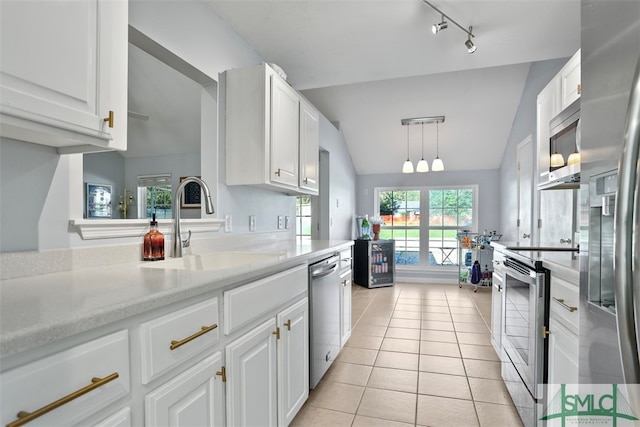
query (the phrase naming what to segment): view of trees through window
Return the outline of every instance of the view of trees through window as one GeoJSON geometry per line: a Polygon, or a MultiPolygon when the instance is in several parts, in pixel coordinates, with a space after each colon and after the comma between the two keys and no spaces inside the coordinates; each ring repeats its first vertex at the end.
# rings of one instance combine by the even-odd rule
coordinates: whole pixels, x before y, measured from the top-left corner
{"type": "Polygon", "coordinates": [[[310,196],[298,196],[296,199],[296,238],[298,242],[309,240],[311,240],[311,221],[312,217],[311,200],[310,196]]]}
{"type": "Polygon", "coordinates": [[[146,203],[146,218],[151,218],[155,212],[157,219],[166,218],[172,218],[172,192],[171,185],[160,185],[158,186],[150,186],[146,187],[146,193],[145,197],[146,203]]]}
{"type": "Polygon", "coordinates": [[[378,190],[378,214],[384,222],[380,235],[380,239],[392,239],[396,241],[396,265],[456,266],[458,262],[457,243],[457,234],[462,230],[471,230],[475,229],[474,213],[475,188],[469,187],[441,188],[398,190],[378,190]],[[426,210],[427,216],[422,220],[421,210],[426,210]]]}

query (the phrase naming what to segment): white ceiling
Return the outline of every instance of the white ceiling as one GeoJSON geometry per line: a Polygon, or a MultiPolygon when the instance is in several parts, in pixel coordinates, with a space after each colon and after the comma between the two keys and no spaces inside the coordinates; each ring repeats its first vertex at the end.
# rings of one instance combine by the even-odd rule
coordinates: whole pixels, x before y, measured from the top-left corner
{"type": "MultiPolygon", "coordinates": [[[[289,82],[311,100],[330,121],[339,122],[358,174],[398,173],[407,155],[407,127],[400,125],[401,118],[446,115],[445,123],[439,125],[439,151],[447,170],[495,169],[499,166],[522,93],[531,62],[569,57],[580,47],[580,0],[432,0],[432,4],[464,27],[473,26],[474,42],[478,47],[476,53],[468,54],[464,45],[467,35],[449,21],[449,28],[436,35],[431,34],[431,25],[440,21],[440,15],[420,0],[206,0],[216,12],[268,62],[276,63],[287,73],[289,82]]],[[[410,156],[415,164],[421,156],[421,126],[410,126],[410,156]]],[[[432,160],[435,155],[435,125],[424,125],[425,158],[432,160]]]]}

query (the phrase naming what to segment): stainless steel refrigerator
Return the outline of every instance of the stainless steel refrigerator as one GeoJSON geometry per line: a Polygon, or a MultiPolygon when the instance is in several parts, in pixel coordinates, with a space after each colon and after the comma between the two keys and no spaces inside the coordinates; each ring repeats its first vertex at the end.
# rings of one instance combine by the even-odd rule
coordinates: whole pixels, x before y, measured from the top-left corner
{"type": "MultiPolygon", "coordinates": [[[[580,190],[580,325],[579,354],[580,384],[640,384],[640,318],[640,277],[640,190],[638,154],[640,137],[640,2],[621,0],[581,0],[582,91],[581,100],[581,150],[582,166],[580,190]]],[[[640,407],[640,396],[631,396],[630,400],[640,407]]]]}

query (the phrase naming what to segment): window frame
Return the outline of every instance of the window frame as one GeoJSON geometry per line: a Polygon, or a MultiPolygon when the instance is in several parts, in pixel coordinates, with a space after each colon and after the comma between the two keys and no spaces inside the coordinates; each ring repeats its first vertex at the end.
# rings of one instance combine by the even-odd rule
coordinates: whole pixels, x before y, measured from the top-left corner
{"type": "MultiPolygon", "coordinates": [[[[473,191],[472,204],[472,226],[451,226],[433,227],[434,229],[449,230],[460,230],[467,229],[473,232],[477,232],[479,226],[478,222],[479,202],[479,185],[475,184],[459,184],[455,185],[418,186],[378,187],[374,187],[374,208],[375,216],[379,216],[380,193],[387,191],[420,191],[420,224],[417,228],[413,226],[409,227],[405,226],[393,227],[395,229],[418,229],[420,232],[419,245],[419,264],[398,264],[395,268],[406,269],[413,269],[441,271],[458,270],[457,259],[453,265],[429,265],[429,253],[430,249],[429,240],[429,233],[432,228],[429,224],[430,213],[429,190],[454,190],[469,189],[473,191]]],[[[456,247],[459,245],[456,240],[456,247]]]]}

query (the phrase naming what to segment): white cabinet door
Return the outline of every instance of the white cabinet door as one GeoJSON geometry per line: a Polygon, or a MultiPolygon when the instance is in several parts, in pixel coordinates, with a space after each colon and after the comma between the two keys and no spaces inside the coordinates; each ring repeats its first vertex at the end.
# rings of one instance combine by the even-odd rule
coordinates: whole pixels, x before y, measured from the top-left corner
{"type": "Polygon", "coordinates": [[[299,107],[299,96],[290,86],[276,75],[271,75],[271,137],[270,141],[271,181],[298,188],[299,107]]]}
{"type": "Polygon", "coordinates": [[[550,334],[548,335],[549,343],[549,347],[548,384],[577,384],[579,376],[578,365],[578,337],[562,325],[559,321],[550,316],[549,328],[550,334]]]}
{"type": "Polygon", "coordinates": [[[549,139],[550,135],[549,121],[561,111],[560,92],[560,78],[554,77],[544,89],[539,94],[537,98],[537,121],[536,134],[537,156],[537,184],[543,184],[549,182],[550,154],[551,156],[549,139]]]}
{"type": "Polygon", "coordinates": [[[352,270],[350,270],[343,272],[340,277],[341,289],[341,335],[340,333],[341,341],[341,348],[344,346],[350,337],[351,333],[351,326],[352,320],[351,316],[352,312],[352,302],[351,298],[352,288],[352,270]]]}
{"type": "Polygon", "coordinates": [[[530,135],[517,145],[517,181],[518,203],[518,242],[524,246],[531,246],[532,238],[532,209],[533,205],[532,201],[533,197],[533,145],[531,135],[530,135]]]}
{"type": "Polygon", "coordinates": [[[309,390],[309,315],[308,298],[304,298],[278,314],[276,319],[280,334],[280,338],[277,342],[278,372],[278,426],[288,426],[308,398],[309,390]]]}
{"type": "Polygon", "coordinates": [[[561,84],[561,109],[564,109],[576,100],[581,97],[581,52],[579,49],[562,69],[560,72],[561,84]]]}
{"type": "Polygon", "coordinates": [[[277,426],[277,414],[276,319],[272,318],[231,343],[226,348],[226,366],[227,378],[226,387],[227,409],[227,427],[263,426],[277,426]]]}
{"type": "Polygon", "coordinates": [[[149,394],[145,398],[145,425],[150,427],[161,426],[205,426],[209,427],[222,426],[224,421],[223,410],[223,389],[222,378],[215,374],[222,369],[221,352],[216,352],[193,367],[185,371],[149,394]]]}
{"type": "Polygon", "coordinates": [[[0,50],[2,57],[0,64],[0,104],[2,136],[58,147],[68,147],[66,152],[90,150],[92,146],[114,149],[126,149],[127,101],[127,31],[128,15],[127,2],[99,0],[75,1],[56,0],[52,1],[5,1],[0,6],[0,50]],[[112,128],[104,119],[109,117],[111,110],[113,114],[112,128]]]}
{"type": "Polygon", "coordinates": [[[300,134],[299,138],[300,150],[300,156],[299,161],[300,165],[299,182],[299,187],[308,193],[318,195],[319,186],[319,117],[319,112],[309,103],[305,100],[301,98],[299,115],[300,121],[300,134]]]}
{"type": "Polygon", "coordinates": [[[504,279],[503,272],[497,269],[493,272],[492,295],[491,320],[491,342],[498,356],[501,357],[502,351],[502,343],[503,307],[503,301],[502,301],[504,285],[504,279]]]}

